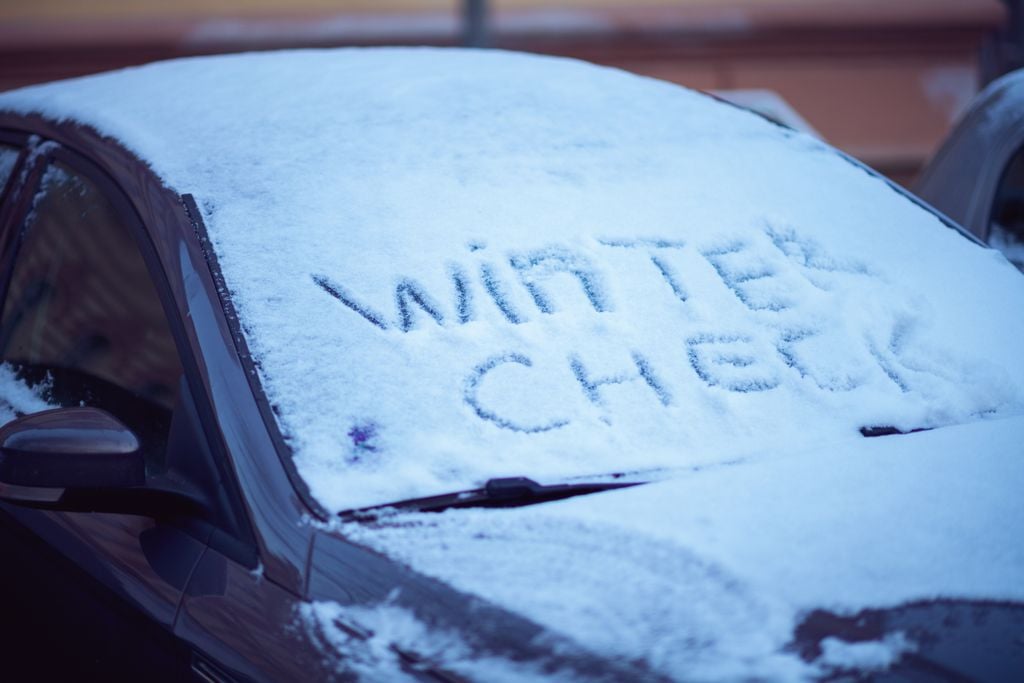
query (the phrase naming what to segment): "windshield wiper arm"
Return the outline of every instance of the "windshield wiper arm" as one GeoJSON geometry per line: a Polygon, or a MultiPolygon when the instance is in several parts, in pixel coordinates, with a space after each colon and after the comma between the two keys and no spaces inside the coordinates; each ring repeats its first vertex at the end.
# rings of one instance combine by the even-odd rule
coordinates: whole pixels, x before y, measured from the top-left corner
{"type": "Polygon", "coordinates": [[[356,519],[386,509],[411,510],[422,512],[437,512],[452,508],[485,507],[518,507],[610,490],[635,486],[647,482],[605,482],[544,485],[525,477],[491,478],[480,488],[426,497],[410,499],[398,502],[344,511],[339,514],[344,519],[356,519]]]}

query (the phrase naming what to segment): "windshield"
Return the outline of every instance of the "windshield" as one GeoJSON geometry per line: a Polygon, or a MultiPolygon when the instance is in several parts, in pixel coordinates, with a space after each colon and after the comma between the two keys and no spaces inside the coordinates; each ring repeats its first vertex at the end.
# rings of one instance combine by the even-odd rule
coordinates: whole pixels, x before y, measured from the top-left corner
{"type": "Polygon", "coordinates": [[[458,69],[445,56],[435,66],[443,82],[403,82],[403,96],[359,124],[360,146],[326,167],[315,185],[302,188],[289,239],[266,261],[247,250],[242,261],[232,225],[219,209],[210,214],[211,232],[221,237],[225,275],[233,285],[272,402],[310,490],[329,510],[349,509],[474,488],[493,478],[523,476],[548,484],[627,470],[678,469],[743,457],[771,457],[795,448],[861,436],[861,427],[890,426],[906,430],[972,420],[1020,405],[1021,360],[1007,342],[1024,334],[1020,321],[994,315],[987,292],[1023,293],[1022,279],[922,209],[814,141],[681,89],[571,63],[538,72],[530,59],[509,58],[510,80],[458,69]],[[571,94],[557,84],[566,79],[576,84],[571,94]]]}
{"type": "MultiPolygon", "coordinates": [[[[226,88],[221,71],[187,61],[160,65],[138,77],[180,80],[205,107],[200,121],[175,101],[120,98],[117,110],[160,125],[160,143],[138,137],[128,125],[114,131],[174,187],[196,195],[266,393],[301,474],[319,503],[335,511],[478,488],[490,479],[523,476],[548,485],[616,472],[674,470],[743,459],[767,458],[861,436],[862,427],[925,428],[1019,412],[1024,404],[1023,316],[1024,276],[817,140],[679,87],[573,61],[502,53],[378,50],[223,58],[248,62],[236,74],[259,74],[226,88]]],[[[77,85],[104,93],[102,77],[77,85]]]]}

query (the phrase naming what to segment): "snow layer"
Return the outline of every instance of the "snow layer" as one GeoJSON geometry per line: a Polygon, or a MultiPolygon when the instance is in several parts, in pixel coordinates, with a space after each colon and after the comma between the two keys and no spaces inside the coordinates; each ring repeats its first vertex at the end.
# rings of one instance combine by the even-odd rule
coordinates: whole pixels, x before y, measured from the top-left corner
{"type": "Polygon", "coordinates": [[[559,683],[570,683],[578,678],[564,672],[542,671],[528,663],[516,662],[497,656],[482,656],[467,645],[459,634],[442,630],[423,623],[412,613],[389,600],[372,606],[344,606],[334,602],[304,603],[299,610],[299,623],[320,647],[328,667],[347,677],[362,681],[414,682],[424,680],[413,672],[440,671],[456,674],[465,680],[498,683],[512,683],[544,680],[559,683]]]}
{"type": "Polygon", "coordinates": [[[821,663],[840,670],[869,671],[886,670],[900,659],[904,654],[915,650],[914,644],[901,632],[895,632],[878,641],[849,643],[833,637],[823,639],[821,643],[823,651],[821,658],[821,663]]]}
{"type": "Polygon", "coordinates": [[[476,486],[491,476],[526,475],[546,482],[611,472],[669,470],[725,462],[825,443],[859,443],[862,425],[938,426],[1024,412],[1024,278],[998,255],[973,244],[820,142],[683,88],[569,60],[494,52],[422,49],[356,49],[258,54],[175,61],[0,94],[0,108],[89,123],[135,151],[174,189],[197,196],[269,398],[309,489],[327,509],[338,510],[476,486]]]}
{"type": "Polygon", "coordinates": [[[1,363],[0,368],[0,426],[3,426],[17,417],[57,407],[57,405],[48,403],[44,397],[49,388],[49,382],[42,382],[33,387],[28,386],[25,382],[18,378],[14,368],[6,363],[1,363]]]}
{"type": "Polygon", "coordinates": [[[381,518],[376,526],[343,524],[340,531],[451,585],[513,610],[612,658],[640,658],[677,681],[796,680],[836,669],[880,669],[890,665],[913,644],[892,633],[880,642],[855,645],[827,640],[821,660],[806,664],[785,647],[802,615],[819,608],[847,614],[933,598],[979,598],[1024,601],[1024,546],[1020,542],[1024,513],[1023,417],[1012,417],[902,436],[890,436],[699,471],[667,481],[524,508],[452,510],[437,514],[398,514],[381,518]]]}

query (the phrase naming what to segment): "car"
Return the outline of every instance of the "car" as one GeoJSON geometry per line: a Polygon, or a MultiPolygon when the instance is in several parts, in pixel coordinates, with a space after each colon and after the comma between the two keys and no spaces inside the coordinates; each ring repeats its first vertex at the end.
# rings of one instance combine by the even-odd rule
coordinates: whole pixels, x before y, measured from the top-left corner
{"type": "Polygon", "coordinates": [[[461,49],[367,48],[255,53],[178,60],[0,93],[0,296],[0,518],[6,678],[240,681],[391,680],[804,680],[842,677],[1013,680],[1022,670],[1024,473],[1024,276],[979,240],[905,191],[820,141],[686,88],[568,59],[461,49]]]}
{"type": "Polygon", "coordinates": [[[925,167],[913,188],[915,193],[990,245],[1000,250],[1019,268],[1024,269],[1024,70],[1017,70],[995,80],[978,95],[934,156],[925,167]]]}

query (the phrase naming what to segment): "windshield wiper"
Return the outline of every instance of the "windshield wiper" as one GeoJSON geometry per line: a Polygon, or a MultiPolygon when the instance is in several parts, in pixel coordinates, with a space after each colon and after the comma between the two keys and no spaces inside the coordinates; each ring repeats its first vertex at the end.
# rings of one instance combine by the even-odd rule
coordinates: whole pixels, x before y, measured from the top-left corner
{"type": "Polygon", "coordinates": [[[647,482],[611,482],[544,485],[525,477],[491,478],[480,488],[426,497],[410,499],[398,502],[344,511],[339,514],[343,519],[350,520],[371,516],[384,509],[409,510],[421,512],[437,512],[454,508],[497,508],[525,506],[610,490],[635,486],[647,482]]]}
{"type": "Polygon", "coordinates": [[[902,435],[927,431],[933,429],[929,427],[921,428],[914,428],[907,430],[902,430],[892,426],[866,426],[859,429],[860,433],[865,437],[870,438],[894,435],[902,435]]]}

